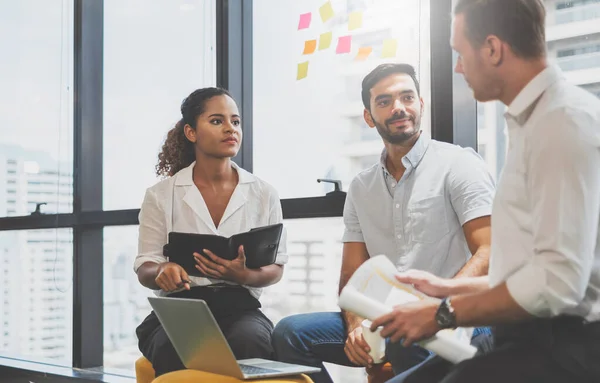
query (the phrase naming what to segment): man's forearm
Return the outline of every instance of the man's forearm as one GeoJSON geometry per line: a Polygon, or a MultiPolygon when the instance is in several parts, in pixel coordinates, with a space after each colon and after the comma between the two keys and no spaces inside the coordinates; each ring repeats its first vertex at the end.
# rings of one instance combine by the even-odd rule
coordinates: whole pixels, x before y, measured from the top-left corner
{"type": "Polygon", "coordinates": [[[455,278],[474,277],[484,276],[488,274],[489,263],[490,247],[487,245],[481,245],[477,250],[472,256],[462,269],[455,275],[455,278]]]}
{"type": "Polygon", "coordinates": [[[342,310],[342,316],[344,320],[346,331],[348,333],[352,331],[359,326],[360,326],[364,318],[362,318],[352,313],[345,310],[342,310]]]}
{"type": "MultiPolygon", "coordinates": [[[[344,288],[354,273],[369,257],[364,242],[348,242],[344,244],[342,256],[342,265],[340,275],[339,288],[338,295],[341,294],[342,289],[344,288]]],[[[346,327],[348,333],[354,330],[358,326],[360,325],[362,318],[350,312],[342,310],[342,314],[346,327]]]]}
{"type": "Polygon", "coordinates": [[[480,276],[478,277],[472,277],[456,278],[447,280],[447,291],[446,296],[459,295],[463,295],[477,293],[482,292],[489,289],[489,276],[480,276]]]}
{"type": "MultiPolygon", "coordinates": [[[[345,310],[341,310],[341,314],[344,321],[347,333],[353,330],[358,326],[359,326],[363,319],[355,314],[351,312],[345,310]]],[[[339,287],[339,291],[338,295],[341,294],[342,289],[345,287],[352,274],[348,275],[346,273],[342,272],[340,279],[339,287]]]]}
{"type": "Polygon", "coordinates": [[[460,295],[451,297],[451,303],[454,309],[456,316],[458,325],[462,327],[469,327],[486,326],[521,321],[534,317],[526,311],[513,299],[508,290],[506,283],[502,284],[493,288],[478,293],[467,295],[460,295]]]}

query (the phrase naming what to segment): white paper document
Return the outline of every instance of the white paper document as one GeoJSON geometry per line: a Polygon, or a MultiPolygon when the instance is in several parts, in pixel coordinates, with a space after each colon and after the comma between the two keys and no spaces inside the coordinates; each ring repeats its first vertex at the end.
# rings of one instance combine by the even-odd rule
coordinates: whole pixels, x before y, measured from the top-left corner
{"type": "MultiPolygon", "coordinates": [[[[340,294],[338,303],[341,308],[366,319],[373,320],[392,311],[394,306],[416,301],[429,297],[415,290],[412,286],[403,284],[397,281],[395,277],[397,270],[394,264],[384,255],[380,255],[371,258],[360,266],[350,279],[340,294]]],[[[430,339],[419,342],[419,345],[453,363],[457,363],[473,357],[478,349],[470,344],[473,328],[458,328],[454,330],[449,329],[440,331],[430,339]]]]}

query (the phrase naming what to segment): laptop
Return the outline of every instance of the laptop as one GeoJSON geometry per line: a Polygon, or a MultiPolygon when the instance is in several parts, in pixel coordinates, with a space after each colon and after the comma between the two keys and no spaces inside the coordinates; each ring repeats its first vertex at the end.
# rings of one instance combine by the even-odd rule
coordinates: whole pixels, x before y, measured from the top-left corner
{"type": "Polygon", "coordinates": [[[252,359],[236,360],[232,351],[205,301],[201,300],[164,297],[148,297],[149,301],[179,356],[186,368],[234,377],[241,380],[319,372],[320,368],[291,364],[256,358],[252,359]]]}

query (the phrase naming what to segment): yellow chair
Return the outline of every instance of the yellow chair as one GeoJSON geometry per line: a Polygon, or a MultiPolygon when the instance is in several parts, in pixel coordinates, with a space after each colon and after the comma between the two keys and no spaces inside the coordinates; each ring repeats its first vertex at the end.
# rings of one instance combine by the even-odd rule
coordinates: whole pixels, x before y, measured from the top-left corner
{"type": "MultiPolygon", "coordinates": [[[[172,372],[161,376],[155,379],[155,372],[151,364],[146,358],[142,356],[135,362],[136,378],[136,383],[170,383],[174,382],[179,383],[192,382],[196,383],[200,382],[221,383],[242,383],[243,381],[235,378],[193,370],[184,370],[172,372]]],[[[252,380],[252,383],[312,383],[311,379],[305,375],[296,375],[288,377],[252,380]]]]}
{"type": "Polygon", "coordinates": [[[382,383],[386,382],[394,377],[394,374],[390,363],[388,362],[384,364],[377,364],[370,368],[366,368],[368,379],[368,383],[382,383]]]}
{"type": "MultiPolygon", "coordinates": [[[[165,374],[155,379],[152,383],[216,383],[246,383],[249,381],[243,381],[236,378],[193,370],[182,370],[165,374]]],[[[251,383],[314,383],[311,379],[305,375],[295,375],[294,376],[252,380],[251,383]]]]}
{"type": "Polygon", "coordinates": [[[136,360],[135,364],[136,378],[136,383],[151,383],[155,378],[155,372],[152,365],[149,360],[148,360],[143,356],[136,360]]]}

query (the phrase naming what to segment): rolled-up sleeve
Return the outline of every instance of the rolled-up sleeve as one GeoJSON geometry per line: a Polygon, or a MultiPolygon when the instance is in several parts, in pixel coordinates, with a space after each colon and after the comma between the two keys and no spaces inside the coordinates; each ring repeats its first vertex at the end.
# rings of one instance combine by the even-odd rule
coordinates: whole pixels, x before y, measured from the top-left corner
{"type": "Polygon", "coordinates": [[[355,206],[354,199],[353,184],[351,184],[346,196],[343,213],[343,219],[345,227],[342,242],[365,242],[363,234],[360,225],[357,212],[355,206]]]}
{"type": "Polygon", "coordinates": [[[448,178],[451,203],[461,225],[461,226],[474,219],[491,215],[493,199],[495,192],[495,183],[484,162],[479,155],[475,153],[472,149],[468,148],[461,152],[453,162],[448,178]]]}
{"type": "Polygon", "coordinates": [[[549,114],[534,127],[533,138],[529,144],[529,155],[526,161],[527,180],[526,185],[531,211],[534,253],[530,261],[514,272],[506,281],[510,294],[521,307],[534,316],[545,317],[568,313],[582,302],[591,277],[598,231],[598,218],[600,214],[600,139],[593,119],[584,113],[570,114],[562,110],[549,114]]]}
{"type": "Polygon", "coordinates": [[[134,262],[134,270],[136,273],[140,266],[146,262],[164,263],[168,260],[163,254],[163,247],[167,242],[167,231],[164,212],[160,206],[154,192],[150,188],[146,192],[139,215],[139,224],[138,253],[134,262]]]}
{"type": "MultiPolygon", "coordinates": [[[[282,211],[281,202],[276,191],[272,189],[270,194],[269,201],[269,223],[270,225],[279,223],[283,223],[283,218],[282,211]]],[[[275,263],[279,265],[283,265],[288,262],[287,243],[287,230],[284,224],[279,244],[278,251],[275,263]]]]}

